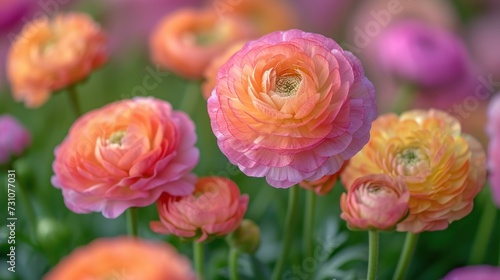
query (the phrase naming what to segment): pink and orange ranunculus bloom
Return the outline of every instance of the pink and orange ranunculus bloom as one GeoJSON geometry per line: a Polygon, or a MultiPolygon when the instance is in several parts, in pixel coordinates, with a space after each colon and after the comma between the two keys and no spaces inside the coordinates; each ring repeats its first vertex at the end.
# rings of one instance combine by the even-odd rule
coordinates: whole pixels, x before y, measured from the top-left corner
{"type": "Polygon", "coordinates": [[[257,177],[265,177],[270,185],[279,188],[287,188],[304,180],[313,181],[337,172],[346,160],[353,156],[368,142],[371,123],[377,114],[373,84],[365,76],[360,62],[353,54],[344,50],[332,40],[317,34],[308,33],[297,30],[272,33],[247,44],[227,61],[219,70],[216,86],[208,100],[208,107],[213,132],[217,138],[219,147],[224,154],[248,176],[257,177]]]}
{"type": "Polygon", "coordinates": [[[48,274],[44,276],[43,280],[60,280],[113,279],[162,280],[195,280],[196,276],[192,270],[189,259],[181,255],[171,246],[163,242],[154,242],[128,237],[119,237],[110,239],[98,239],[87,245],[75,250],[68,256],[59,262],[48,274]]]}
{"type": "Polygon", "coordinates": [[[25,103],[27,107],[37,107],[46,102],[54,91],[63,89],[88,77],[93,70],[102,66],[107,60],[107,52],[106,48],[107,40],[105,35],[98,25],[87,15],[78,13],[60,14],[52,19],[43,17],[27,24],[18,36],[12,46],[8,55],[7,72],[12,88],[14,99],[25,103]]]}
{"type": "Polygon", "coordinates": [[[195,79],[203,78],[203,72],[211,60],[217,55],[221,53],[231,44],[240,40],[252,38],[256,36],[256,32],[250,24],[242,19],[229,16],[222,21],[213,9],[208,8],[204,10],[188,9],[179,10],[165,17],[160,23],[153,33],[150,40],[150,48],[152,61],[166,69],[186,78],[195,79]]]}
{"type": "Polygon", "coordinates": [[[53,169],[55,174],[52,178],[53,185],[62,190],[66,206],[75,213],[101,212],[106,218],[114,218],[120,215],[129,207],[143,207],[154,203],[163,192],[179,196],[190,194],[194,189],[196,177],[190,173],[198,162],[199,152],[195,146],[196,138],[193,123],[184,112],[173,111],[169,103],[153,98],[134,98],[136,99],[119,101],[85,114],[73,124],[67,137],[56,149],[53,169]]]}
{"type": "Polygon", "coordinates": [[[462,134],[460,124],[456,119],[442,111],[434,110],[425,111],[421,110],[415,110],[404,113],[399,117],[393,114],[387,114],[379,117],[373,124],[370,141],[357,155],[352,158],[341,176],[342,181],[345,186],[350,186],[357,178],[371,174],[386,174],[393,177],[403,176],[411,195],[409,203],[409,216],[398,225],[396,230],[416,233],[446,229],[451,222],[461,219],[471,212],[473,205],[473,199],[484,186],[486,173],[485,154],[480,144],[470,136],[462,134]]]}
{"type": "Polygon", "coordinates": [[[160,220],[150,223],[151,228],[154,232],[162,234],[173,234],[180,237],[189,238],[196,238],[196,242],[201,242],[212,236],[223,236],[237,229],[240,224],[247,209],[249,199],[247,195],[241,195],[237,185],[232,181],[223,177],[204,177],[199,179],[196,184],[194,193],[183,197],[173,196],[167,193],[163,194],[158,201],[157,204],[160,220]]]}
{"type": "Polygon", "coordinates": [[[341,197],[340,204],[342,212],[340,218],[345,219],[350,229],[367,230],[373,229],[382,230],[390,230],[394,228],[398,222],[402,220],[408,213],[410,194],[405,182],[401,177],[393,178],[388,175],[382,174],[373,174],[356,179],[347,189],[347,194],[343,193],[341,197]]]}

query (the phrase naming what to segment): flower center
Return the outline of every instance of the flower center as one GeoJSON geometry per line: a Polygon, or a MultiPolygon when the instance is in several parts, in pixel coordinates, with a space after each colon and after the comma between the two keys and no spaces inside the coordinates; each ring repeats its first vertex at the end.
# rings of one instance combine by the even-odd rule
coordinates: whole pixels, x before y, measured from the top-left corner
{"type": "Polygon", "coordinates": [[[119,131],[112,133],[108,139],[106,140],[106,144],[111,145],[116,145],[121,146],[122,144],[122,140],[126,134],[126,131],[119,131]]]}
{"type": "Polygon", "coordinates": [[[276,82],[274,91],[279,95],[283,97],[289,97],[295,95],[299,88],[301,84],[302,79],[300,76],[296,75],[281,75],[283,76],[279,76],[276,82]]]}
{"type": "Polygon", "coordinates": [[[397,155],[396,159],[398,167],[399,172],[404,175],[414,175],[424,168],[427,164],[427,157],[425,153],[420,149],[415,147],[411,147],[405,149],[397,155]]]}

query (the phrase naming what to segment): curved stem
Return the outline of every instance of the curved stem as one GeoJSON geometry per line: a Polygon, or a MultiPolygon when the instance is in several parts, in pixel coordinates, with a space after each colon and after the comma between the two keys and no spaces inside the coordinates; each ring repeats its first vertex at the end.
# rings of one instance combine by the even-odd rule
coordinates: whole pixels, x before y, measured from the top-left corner
{"type": "Polygon", "coordinates": [[[273,271],[271,280],[277,280],[281,279],[285,265],[293,239],[294,229],[293,231],[294,223],[297,218],[297,210],[299,199],[300,188],[297,186],[293,186],[289,191],[288,207],[286,216],[284,232],[284,238],[283,242],[280,256],[273,271]]]}
{"type": "Polygon", "coordinates": [[[369,230],[369,252],[368,265],[367,280],[375,280],[377,271],[378,261],[379,239],[379,234],[378,230],[369,230]]]}
{"type": "Polygon", "coordinates": [[[315,215],[316,193],[312,190],[306,190],[307,194],[304,222],[304,233],[303,237],[304,255],[304,260],[308,257],[312,257],[313,253],[313,249],[314,241],[313,237],[314,219],[315,215]]]}
{"type": "Polygon", "coordinates": [[[403,280],[410,263],[418,238],[418,234],[414,234],[410,232],[408,232],[406,236],[405,242],[398,263],[395,273],[393,277],[393,280],[403,280]]]}
{"type": "Polygon", "coordinates": [[[238,269],[238,259],[239,253],[237,249],[235,248],[232,248],[230,249],[229,260],[230,280],[239,280],[238,269]]]}
{"type": "Polygon", "coordinates": [[[128,209],[126,214],[127,222],[127,232],[130,236],[135,237],[139,236],[138,235],[137,213],[137,208],[133,207],[128,209]]]}
{"type": "MultiPolygon", "coordinates": [[[[491,238],[492,231],[494,230],[495,221],[497,213],[497,209],[491,200],[487,189],[485,189],[483,197],[480,198],[484,200],[483,203],[484,207],[482,215],[479,223],[477,232],[472,246],[471,253],[469,260],[469,264],[473,265],[476,264],[481,264],[483,261],[487,250],[488,244],[491,238]]],[[[490,187],[486,186],[488,188],[490,187]]]]}
{"type": "Polygon", "coordinates": [[[81,111],[79,102],[78,95],[76,88],[76,85],[71,85],[73,86],[68,87],[68,94],[70,101],[71,106],[74,113],[77,118],[81,116],[82,115],[82,111],[81,111]]]}
{"type": "Polygon", "coordinates": [[[200,242],[193,241],[193,245],[194,263],[196,272],[199,280],[203,280],[204,278],[204,257],[203,244],[204,243],[200,242]]]}

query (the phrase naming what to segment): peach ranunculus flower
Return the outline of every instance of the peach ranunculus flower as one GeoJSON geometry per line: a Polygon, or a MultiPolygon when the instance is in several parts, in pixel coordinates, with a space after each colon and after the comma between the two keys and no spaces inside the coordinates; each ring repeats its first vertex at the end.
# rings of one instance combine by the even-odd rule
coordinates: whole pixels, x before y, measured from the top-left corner
{"type": "Polygon", "coordinates": [[[224,52],[212,59],[208,65],[205,69],[204,74],[205,81],[202,85],[202,90],[203,96],[207,99],[209,98],[212,92],[216,85],[217,79],[217,74],[222,65],[224,65],[228,59],[243,47],[246,41],[238,41],[229,46],[224,52]]]}
{"type": "Polygon", "coordinates": [[[44,276],[43,280],[64,280],[117,279],[156,280],[195,280],[196,276],[192,270],[189,259],[179,254],[171,245],[161,242],[154,242],[128,237],[117,237],[115,238],[108,238],[98,239],[85,246],[78,248],[58,263],[48,274],[44,276]]]}
{"type": "Polygon", "coordinates": [[[190,195],[182,197],[175,196],[165,193],[161,196],[157,203],[158,212],[160,217],[160,221],[155,221],[150,223],[150,227],[154,232],[162,234],[173,234],[180,237],[189,238],[196,238],[197,243],[205,240],[210,236],[223,236],[237,229],[240,224],[247,209],[249,199],[247,195],[240,195],[240,191],[234,182],[224,177],[204,177],[199,179],[196,184],[194,193],[190,195]]]}
{"type": "Polygon", "coordinates": [[[80,13],[71,13],[69,14],[60,14],[51,19],[43,17],[29,23],[25,26],[12,45],[8,55],[7,67],[8,77],[11,83],[14,99],[25,103],[27,107],[37,107],[46,102],[54,91],[63,89],[87,78],[92,71],[102,66],[107,60],[108,55],[106,50],[107,40],[105,35],[98,25],[88,15],[80,13]]]}
{"type": "Polygon", "coordinates": [[[206,10],[186,9],[181,9],[165,17],[160,23],[152,35],[150,41],[150,49],[153,62],[168,70],[170,70],[181,76],[192,79],[197,79],[202,78],[203,72],[209,63],[214,57],[221,53],[231,44],[240,40],[252,38],[256,36],[256,32],[250,24],[242,19],[235,17],[228,17],[222,20],[218,17],[216,12],[212,9],[204,9],[206,10]]]}
{"type": "Polygon", "coordinates": [[[473,207],[473,199],[484,186],[486,174],[486,162],[484,150],[475,139],[467,135],[462,134],[460,124],[456,119],[444,112],[432,109],[427,111],[421,110],[414,110],[403,113],[400,117],[393,114],[386,114],[379,117],[373,124],[370,141],[357,155],[352,158],[341,176],[342,182],[345,186],[349,186],[356,178],[371,174],[386,174],[394,177],[403,176],[410,192],[410,209],[409,216],[397,226],[397,230],[418,233],[425,231],[433,231],[446,229],[451,222],[461,219],[470,213],[473,207]]]}
{"type": "Polygon", "coordinates": [[[64,141],[56,148],[53,169],[55,174],[52,178],[53,185],[62,190],[66,206],[76,213],[102,212],[106,218],[114,218],[120,215],[129,207],[143,207],[154,203],[163,192],[179,196],[193,193],[196,176],[190,173],[198,162],[199,152],[195,146],[196,136],[193,123],[185,113],[172,110],[171,105],[167,102],[152,98],[134,98],[136,99],[119,101],[85,114],[74,123],[64,141]]]}
{"type": "Polygon", "coordinates": [[[404,179],[400,177],[394,178],[384,174],[374,174],[361,177],[355,180],[352,185],[348,186],[347,193],[343,193],[340,200],[340,205],[342,212],[340,217],[346,221],[349,228],[353,229],[366,230],[374,229],[383,230],[390,230],[394,228],[398,222],[405,218],[408,212],[410,195],[404,179]]]}
{"type": "Polygon", "coordinates": [[[221,1],[213,1],[212,6],[220,18],[224,19],[229,16],[237,16],[243,18],[257,28],[259,35],[264,35],[268,33],[281,30],[285,30],[297,27],[298,23],[297,19],[298,17],[294,8],[294,5],[287,0],[250,0],[231,1],[223,0],[221,1]]]}
{"type": "Polygon", "coordinates": [[[313,181],[325,176],[338,172],[344,162],[353,156],[368,142],[371,123],[378,113],[375,104],[375,92],[372,83],[365,77],[360,61],[348,51],[344,51],[336,42],[320,35],[296,30],[282,32],[275,32],[248,43],[222,66],[217,77],[217,85],[208,101],[208,108],[213,132],[218,139],[219,149],[248,176],[265,177],[272,187],[287,188],[304,180],[313,181]]]}
{"type": "Polygon", "coordinates": [[[308,190],[312,190],[318,195],[326,195],[332,190],[340,175],[345,168],[348,162],[347,160],[343,165],[339,171],[331,175],[327,175],[317,180],[313,181],[303,181],[299,183],[299,186],[303,188],[308,190]]]}

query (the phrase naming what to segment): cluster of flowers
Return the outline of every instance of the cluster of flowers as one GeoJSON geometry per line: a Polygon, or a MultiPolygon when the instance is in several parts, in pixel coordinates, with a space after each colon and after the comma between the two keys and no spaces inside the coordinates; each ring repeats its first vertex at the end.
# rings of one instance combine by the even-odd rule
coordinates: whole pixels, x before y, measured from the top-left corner
{"type": "MultiPolygon", "coordinates": [[[[463,133],[459,121],[445,112],[438,110],[411,110],[400,115],[388,114],[378,115],[373,84],[367,79],[359,59],[325,36],[293,29],[264,35],[270,30],[259,28],[240,15],[246,9],[244,5],[221,21],[213,9],[200,10],[190,9],[180,10],[164,19],[152,34],[150,44],[152,60],[164,68],[190,79],[206,79],[203,88],[212,129],[222,153],[247,176],[264,177],[275,188],[289,188],[298,184],[321,195],[329,192],[339,177],[347,191],[340,199],[341,216],[352,230],[393,230],[416,233],[446,229],[451,222],[461,219],[472,211],[474,198],[482,189],[486,181],[487,159],[481,144],[471,136],[463,133]]],[[[192,172],[200,157],[194,123],[186,113],[173,110],[168,102],[153,98],[134,98],[113,103],[87,113],[76,120],[65,139],[55,150],[53,185],[62,191],[66,206],[75,213],[101,212],[106,218],[116,218],[129,208],[156,204],[160,219],[150,223],[151,231],[162,234],[171,234],[201,242],[216,236],[224,236],[239,229],[250,200],[233,181],[222,177],[196,177],[192,172]]],[[[83,14],[62,14],[51,19],[43,18],[27,26],[12,47],[9,55],[8,72],[14,98],[30,107],[37,107],[47,101],[53,92],[73,86],[105,63],[108,57],[106,33],[88,16],[83,14]]],[[[169,246],[123,238],[114,240],[100,240],[76,251],[49,273],[46,279],[76,279],[76,273],[102,277],[139,272],[148,279],[195,279],[189,263],[169,246]],[[96,265],[96,259],[117,258],[112,267],[96,265]]],[[[20,155],[31,141],[28,132],[9,116],[0,118],[0,128],[10,132],[0,135],[0,162],[7,163],[13,155],[20,155]]],[[[489,163],[497,202],[500,206],[499,155],[498,99],[491,107],[489,163]]],[[[421,69],[399,69],[399,73],[413,79],[421,69]]],[[[435,80],[424,80],[425,84],[434,85],[435,80]]],[[[278,21],[280,28],[290,23],[278,21]]],[[[390,62],[387,67],[398,69],[390,62]]]]}

